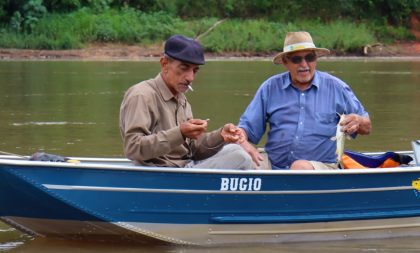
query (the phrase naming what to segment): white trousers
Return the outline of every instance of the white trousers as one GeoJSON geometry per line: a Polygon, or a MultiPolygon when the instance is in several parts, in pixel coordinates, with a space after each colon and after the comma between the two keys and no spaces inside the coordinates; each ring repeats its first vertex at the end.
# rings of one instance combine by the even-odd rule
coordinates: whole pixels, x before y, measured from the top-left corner
{"type": "Polygon", "coordinates": [[[211,157],[203,160],[197,161],[193,161],[187,164],[185,167],[190,168],[208,168],[231,169],[235,169],[248,170],[253,169],[253,164],[251,156],[238,144],[227,144],[217,153],[211,157]]]}

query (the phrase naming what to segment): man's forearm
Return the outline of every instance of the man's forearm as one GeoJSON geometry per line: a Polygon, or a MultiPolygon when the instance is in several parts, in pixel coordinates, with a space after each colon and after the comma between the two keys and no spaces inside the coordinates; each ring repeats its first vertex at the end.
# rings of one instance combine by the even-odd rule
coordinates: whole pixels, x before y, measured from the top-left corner
{"type": "Polygon", "coordinates": [[[158,157],[166,154],[170,152],[176,147],[182,145],[184,139],[178,127],[167,130],[159,132],[155,134],[146,135],[139,133],[126,133],[124,140],[124,150],[126,157],[132,160],[143,161],[158,157]]]}

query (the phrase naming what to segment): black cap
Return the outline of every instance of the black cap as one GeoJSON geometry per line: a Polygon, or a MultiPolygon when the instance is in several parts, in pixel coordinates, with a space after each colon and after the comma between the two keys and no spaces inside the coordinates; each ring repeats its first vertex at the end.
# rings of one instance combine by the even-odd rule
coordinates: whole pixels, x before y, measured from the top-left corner
{"type": "Polygon", "coordinates": [[[180,35],[173,35],[166,41],[164,51],[165,54],[175,59],[180,61],[200,65],[205,65],[204,55],[204,51],[201,45],[196,41],[190,38],[180,35]]]}

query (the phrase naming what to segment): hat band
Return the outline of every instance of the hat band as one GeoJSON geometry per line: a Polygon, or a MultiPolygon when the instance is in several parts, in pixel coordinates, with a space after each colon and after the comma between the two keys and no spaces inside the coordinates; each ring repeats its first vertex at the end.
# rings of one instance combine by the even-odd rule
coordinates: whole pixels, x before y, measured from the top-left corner
{"type": "Polygon", "coordinates": [[[283,52],[289,52],[299,50],[308,49],[312,49],[316,48],[314,44],[315,43],[306,42],[302,42],[304,43],[298,43],[290,45],[284,47],[283,52]]]}

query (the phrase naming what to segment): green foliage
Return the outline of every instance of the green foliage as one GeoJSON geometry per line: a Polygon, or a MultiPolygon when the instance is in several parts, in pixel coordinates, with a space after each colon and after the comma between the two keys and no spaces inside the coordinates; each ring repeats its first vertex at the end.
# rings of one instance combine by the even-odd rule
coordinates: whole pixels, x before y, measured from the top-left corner
{"type": "Polygon", "coordinates": [[[196,37],[198,35],[205,33],[211,26],[219,20],[216,18],[204,18],[200,19],[196,19],[188,21],[189,22],[184,22],[185,28],[184,28],[185,32],[182,32],[181,29],[179,33],[185,33],[185,35],[192,37],[196,37]]]}
{"type": "Polygon", "coordinates": [[[52,40],[45,35],[40,34],[35,36],[34,35],[28,36],[23,34],[9,33],[4,31],[0,33],[0,43],[1,47],[10,48],[35,49],[69,49],[76,48],[80,47],[78,40],[74,37],[70,35],[65,33],[57,40],[52,40]]]}
{"type": "Polygon", "coordinates": [[[41,0],[30,0],[28,3],[23,6],[23,26],[24,30],[28,32],[32,31],[32,30],[36,24],[46,13],[46,9],[43,5],[41,0]]]}
{"type": "Polygon", "coordinates": [[[82,7],[82,4],[80,0],[44,0],[44,4],[50,13],[51,12],[69,12],[74,11],[82,7]]]}
{"type": "Polygon", "coordinates": [[[16,11],[13,15],[11,19],[10,20],[10,27],[13,31],[18,32],[22,30],[21,28],[21,24],[22,24],[24,19],[20,13],[21,12],[16,11]]]}
{"type": "Polygon", "coordinates": [[[361,53],[364,45],[371,44],[377,42],[372,32],[368,29],[366,25],[362,24],[355,24],[350,21],[339,20],[341,21],[332,22],[325,24],[314,22],[316,23],[302,23],[301,26],[306,28],[307,31],[312,34],[313,38],[317,45],[317,46],[331,49],[338,54],[348,52],[361,53]]]}
{"type": "MultiPolygon", "coordinates": [[[[205,0],[44,0],[43,5],[47,8],[50,13],[56,12],[61,13],[76,11],[82,8],[89,8],[95,12],[99,12],[107,10],[111,8],[119,9],[129,7],[148,13],[163,11],[172,15],[184,18],[222,17],[241,18],[267,18],[279,22],[295,22],[301,19],[319,19],[322,21],[330,21],[340,17],[374,20],[381,22],[385,20],[391,24],[396,25],[405,25],[408,15],[412,11],[419,11],[420,7],[420,0],[309,0],[305,1],[289,0],[215,0],[211,1],[205,0]]],[[[21,11],[25,5],[32,0],[0,0],[0,7],[2,10],[0,18],[6,16],[8,21],[15,11],[21,11]]]]}
{"type": "Polygon", "coordinates": [[[86,6],[92,10],[93,11],[98,13],[109,9],[110,5],[110,3],[113,1],[111,0],[85,0],[86,2],[86,6]]]}
{"type": "Polygon", "coordinates": [[[353,4],[350,9],[349,12],[353,14],[360,19],[369,20],[381,25],[389,24],[397,26],[406,26],[408,20],[409,14],[413,11],[419,11],[420,5],[420,0],[353,0],[353,4]]]}
{"type": "Polygon", "coordinates": [[[113,26],[113,23],[111,19],[106,17],[107,16],[99,16],[98,18],[97,16],[95,27],[96,25],[96,40],[102,42],[108,42],[115,41],[117,38],[117,34],[116,30],[113,26]]]}
{"type": "Polygon", "coordinates": [[[146,12],[164,11],[173,15],[179,16],[185,18],[222,17],[241,18],[267,18],[273,21],[280,22],[297,22],[302,19],[318,19],[324,22],[332,21],[338,18],[354,18],[379,22],[385,21],[393,25],[405,25],[408,15],[412,11],[419,11],[420,7],[420,0],[311,0],[304,1],[290,0],[212,0],[214,1],[203,0],[114,0],[111,5],[117,8],[128,6],[146,12]]]}
{"type": "Polygon", "coordinates": [[[339,52],[359,52],[364,45],[374,43],[379,39],[382,42],[413,39],[404,23],[409,13],[420,8],[420,0],[338,0],[333,3],[329,0],[309,0],[305,2],[288,0],[215,0],[210,2],[201,0],[26,0],[0,0],[0,17],[1,29],[0,47],[59,49],[78,48],[88,43],[99,42],[118,42],[131,44],[138,43],[146,44],[160,43],[173,34],[183,34],[191,37],[195,37],[205,32],[221,17],[229,17],[226,21],[200,39],[207,50],[214,52],[268,52],[281,50],[284,36],[288,31],[305,30],[311,32],[317,45],[329,48],[339,52]]]}
{"type": "Polygon", "coordinates": [[[266,22],[261,20],[235,20],[228,20],[223,23],[201,40],[206,50],[212,52],[237,52],[252,51],[256,52],[280,50],[282,48],[284,35],[288,29],[295,30],[293,25],[289,24],[282,24],[270,22],[266,22]],[[228,39],[225,37],[228,33],[228,39]]]}
{"type": "Polygon", "coordinates": [[[6,0],[0,0],[0,22],[4,22],[7,18],[7,13],[5,9],[6,4],[6,0]]]}
{"type": "MultiPolygon", "coordinates": [[[[23,33],[12,35],[16,29],[9,29],[9,33],[4,33],[3,37],[12,37],[9,39],[3,38],[0,42],[0,47],[10,47],[12,42],[16,42],[18,38],[22,41],[11,47],[26,48],[49,49],[59,49],[78,48],[87,43],[98,42],[121,42],[130,44],[137,43],[149,44],[154,43],[160,43],[172,35],[177,33],[192,37],[196,36],[209,28],[216,19],[208,19],[185,22],[178,18],[174,17],[162,12],[153,13],[149,14],[137,11],[131,8],[125,8],[121,11],[109,10],[98,13],[85,9],[68,14],[49,14],[33,27],[30,33],[23,33]]],[[[21,23],[19,14],[16,14],[17,26],[21,23]]]]}
{"type": "Polygon", "coordinates": [[[376,35],[377,39],[383,43],[392,43],[396,41],[415,40],[415,38],[406,27],[400,26],[399,27],[384,25],[371,25],[370,28],[374,33],[376,35]]]}
{"type": "MultiPolygon", "coordinates": [[[[9,24],[11,29],[16,32],[31,32],[32,30],[39,21],[39,20],[43,18],[47,12],[46,8],[43,5],[42,0],[30,0],[25,2],[18,8],[11,8],[15,9],[12,15],[9,20],[9,24]]],[[[7,5],[7,3],[4,4],[7,5]]]]}
{"type": "Polygon", "coordinates": [[[329,48],[337,52],[361,52],[364,46],[375,42],[376,41],[370,30],[363,24],[357,25],[350,21],[338,21],[325,24],[318,22],[282,23],[267,22],[262,20],[228,20],[207,36],[202,41],[207,51],[216,52],[250,52],[248,51],[260,52],[281,51],[283,46],[283,41],[287,32],[292,31],[305,30],[311,33],[317,46],[329,48]],[[229,39],[226,39],[226,34],[229,34],[229,39]]]}
{"type": "MultiPolygon", "coordinates": [[[[115,41],[122,41],[126,43],[144,43],[146,44],[164,40],[174,33],[180,33],[186,31],[186,24],[181,19],[173,17],[164,13],[160,12],[148,14],[129,8],[126,8],[120,12],[112,11],[107,11],[95,16],[95,25],[93,33],[96,41],[108,42],[115,41]]],[[[189,35],[193,35],[190,32],[189,35]]]]}

